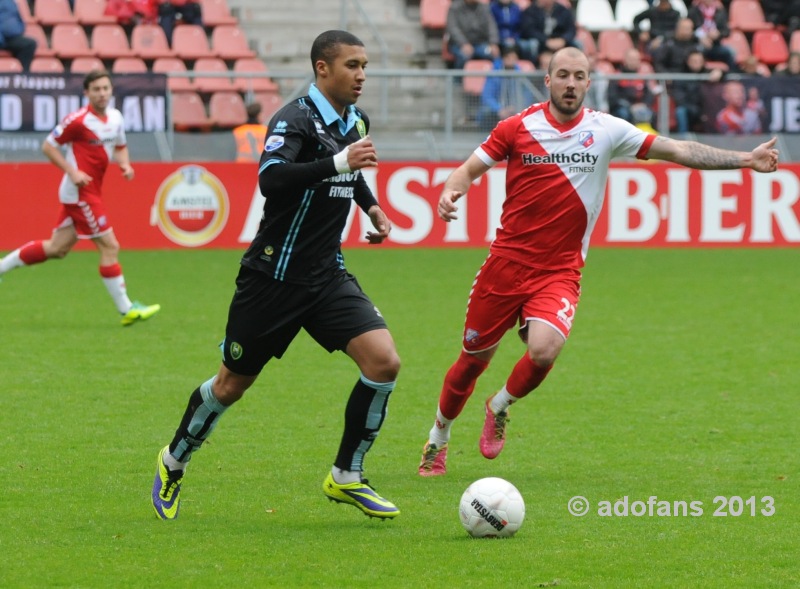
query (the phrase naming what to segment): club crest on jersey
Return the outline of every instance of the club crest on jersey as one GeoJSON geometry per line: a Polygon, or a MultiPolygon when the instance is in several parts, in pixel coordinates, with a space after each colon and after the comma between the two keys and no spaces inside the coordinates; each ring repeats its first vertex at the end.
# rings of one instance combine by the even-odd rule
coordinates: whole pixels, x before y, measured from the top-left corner
{"type": "Polygon", "coordinates": [[[583,131],[579,133],[578,138],[579,142],[583,147],[587,148],[591,146],[594,142],[593,133],[590,131],[583,131]]]}
{"type": "Polygon", "coordinates": [[[364,122],[362,119],[358,119],[355,124],[355,125],[360,137],[362,138],[366,136],[366,127],[364,122]]]}
{"type": "Polygon", "coordinates": [[[480,338],[479,332],[469,327],[466,331],[464,339],[468,343],[473,344],[477,343],[480,338]]]}

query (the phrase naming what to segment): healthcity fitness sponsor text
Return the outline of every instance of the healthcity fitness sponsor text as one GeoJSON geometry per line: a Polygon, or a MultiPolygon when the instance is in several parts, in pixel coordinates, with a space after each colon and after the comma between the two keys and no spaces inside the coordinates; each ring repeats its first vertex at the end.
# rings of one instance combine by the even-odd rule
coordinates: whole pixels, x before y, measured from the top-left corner
{"type": "Polygon", "coordinates": [[[585,496],[573,496],[567,503],[568,512],[575,517],[581,517],[593,512],[596,516],[605,517],[700,517],[706,515],[717,517],[770,517],[776,514],[775,499],[770,496],[755,497],[725,496],[716,496],[710,503],[699,500],[664,500],[654,495],[642,500],[631,499],[628,495],[616,500],[599,500],[593,505],[585,496]]]}

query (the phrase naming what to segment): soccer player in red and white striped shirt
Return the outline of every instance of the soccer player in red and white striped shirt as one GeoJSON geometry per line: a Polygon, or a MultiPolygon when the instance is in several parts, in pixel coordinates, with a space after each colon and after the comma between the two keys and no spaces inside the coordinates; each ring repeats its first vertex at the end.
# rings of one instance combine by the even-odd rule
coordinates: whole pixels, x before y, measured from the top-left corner
{"type": "Polygon", "coordinates": [[[28,242],[0,260],[0,275],[14,268],[41,263],[53,258],[64,258],[80,239],[91,239],[100,253],[99,271],[106,288],[122,318],[122,325],[129,325],[149,318],[160,310],[160,305],[144,305],[129,299],[118,255],[120,247],[107,217],[102,198],[102,182],[111,158],[116,161],[125,179],[132,180],[135,174],[130,162],[122,116],[118,110],[109,106],[112,94],[112,85],[109,73],[103,70],[92,70],[84,79],[84,93],[88,100],[88,104],[65,118],[48,136],[41,149],[51,162],[65,173],[59,188],[60,211],[55,228],[50,239],[28,242]]]}
{"type": "Polygon", "coordinates": [[[508,407],[534,390],[547,376],[569,336],[580,295],[580,278],[592,230],[602,207],[609,163],[615,156],[665,160],[698,169],[749,168],[763,173],[777,170],[778,155],[774,138],[749,152],[735,152],[649,134],[616,117],[582,107],[590,82],[587,56],[575,48],[563,48],[553,55],[545,80],[551,98],[500,122],[490,135],[446,181],[438,206],[438,215],[445,223],[457,218],[457,201],[465,196],[471,184],[497,163],[507,161],[506,194],[499,228],[487,258],[478,273],[469,296],[461,353],[445,376],[434,423],[424,448],[418,474],[425,476],[445,475],[447,447],[452,423],[462,411],[478,379],[489,364],[504,334],[516,325],[528,349],[514,367],[501,390],[486,400],[484,425],[479,448],[484,457],[494,459],[504,447],[508,407]]]}

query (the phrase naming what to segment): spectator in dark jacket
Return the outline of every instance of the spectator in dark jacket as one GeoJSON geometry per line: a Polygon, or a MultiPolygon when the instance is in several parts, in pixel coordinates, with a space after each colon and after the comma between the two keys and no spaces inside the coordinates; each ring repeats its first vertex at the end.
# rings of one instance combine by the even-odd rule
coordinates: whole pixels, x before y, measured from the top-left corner
{"type": "Polygon", "coordinates": [[[697,50],[703,51],[703,47],[695,36],[694,31],[694,25],[691,19],[685,18],[679,20],[672,36],[667,38],[658,50],[654,52],[653,61],[654,69],[659,72],[678,72],[682,71],[687,58],[690,53],[697,50]]]}
{"type": "Polygon", "coordinates": [[[575,42],[576,28],[575,18],[572,11],[555,0],[537,0],[522,12],[519,44],[522,58],[536,63],[538,59],[538,54],[545,49],[554,52],[565,46],[581,47],[575,42]]]}
{"type": "Polygon", "coordinates": [[[522,10],[515,0],[491,0],[490,9],[498,28],[500,43],[501,47],[516,47],[518,44],[522,10]]]}
{"type": "Polygon", "coordinates": [[[680,18],[680,13],[672,7],[670,0],[657,0],[656,4],[635,16],[633,20],[633,33],[638,39],[640,48],[652,56],[653,52],[663,43],[664,39],[673,33],[680,18]],[[649,30],[642,30],[641,25],[646,19],[650,24],[649,30]]]}
{"type": "Polygon", "coordinates": [[[453,0],[448,12],[446,27],[446,34],[449,38],[448,45],[449,50],[455,57],[454,68],[462,69],[467,60],[474,59],[482,59],[493,60],[500,55],[499,44],[500,40],[497,25],[488,6],[478,0],[453,0]]]}
{"type": "MultiPolygon", "coordinates": [[[[698,126],[704,121],[704,97],[703,86],[706,82],[695,80],[677,80],[672,83],[670,94],[675,105],[675,115],[677,127],[676,132],[680,134],[685,134],[693,130],[698,130],[698,126]]],[[[694,74],[711,74],[711,82],[716,82],[723,78],[724,72],[719,69],[709,70],[702,51],[696,50],[689,53],[684,66],[683,73],[694,74]]]]}
{"type": "Polygon", "coordinates": [[[800,28],[800,0],[761,0],[762,7],[766,20],[780,27],[784,27],[784,33],[788,41],[793,31],[800,28]]]}
{"type": "Polygon", "coordinates": [[[0,0],[0,49],[8,51],[19,60],[24,70],[28,71],[37,47],[36,39],[24,36],[25,27],[15,0],[0,0]]]}
{"type": "MultiPolygon", "coordinates": [[[[655,100],[646,80],[640,79],[623,79],[610,81],[608,87],[608,100],[610,113],[629,122],[633,123],[632,109],[636,105],[641,105],[649,109],[652,115],[652,107],[655,100]]],[[[619,73],[628,74],[637,74],[641,65],[641,55],[638,49],[630,48],[625,54],[623,62],[619,69],[619,73]]]]}
{"type": "Polygon", "coordinates": [[[728,24],[728,14],[724,7],[716,0],[699,0],[689,11],[687,17],[691,19],[695,28],[694,33],[703,46],[704,57],[710,61],[722,61],[728,65],[729,71],[735,71],[737,67],[734,51],[720,42],[731,34],[728,24]]]}

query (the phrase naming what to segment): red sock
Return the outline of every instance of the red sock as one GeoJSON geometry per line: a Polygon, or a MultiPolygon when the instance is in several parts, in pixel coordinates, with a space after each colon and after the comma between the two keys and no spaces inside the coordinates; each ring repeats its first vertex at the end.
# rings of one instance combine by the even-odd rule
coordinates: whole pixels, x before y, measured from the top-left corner
{"type": "Polygon", "coordinates": [[[527,352],[518,362],[513,369],[506,383],[506,389],[511,396],[518,398],[522,398],[538,387],[545,378],[553,366],[551,365],[545,368],[540,367],[533,362],[527,352]]]}
{"type": "Polygon", "coordinates": [[[479,359],[469,353],[462,351],[458,359],[447,372],[439,400],[439,407],[443,416],[449,419],[455,419],[460,413],[473,391],[477,379],[487,367],[489,363],[479,359]]]}
{"type": "Polygon", "coordinates": [[[121,265],[118,263],[104,266],[99,266],[99,270],[100,274],[103,278],[116,278],[122,274],[121,265]]]}
{"type": "Polygon", "coordinates": [[[24,265],[32,265],[46,261],[47,257],[44,250],[43,241],[39,240],[40,241],[32,241],[27,243],[20,248],[19,255],[20,260],[26,264],[24,265]]]}

